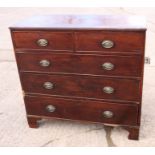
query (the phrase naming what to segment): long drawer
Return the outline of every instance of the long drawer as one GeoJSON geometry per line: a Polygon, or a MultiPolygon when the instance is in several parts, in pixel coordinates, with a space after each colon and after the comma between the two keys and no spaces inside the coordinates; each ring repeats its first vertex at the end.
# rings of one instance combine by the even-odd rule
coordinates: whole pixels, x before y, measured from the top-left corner
{"type": "Polygon", "coordinates": [[[43,52],[44,53],[17,53],[16,55],[19,68],[20,71],[25,71],[51,73],[51,72],[62,73],[71,73],[84,74],[105,75],[126,76],[135,76],[140,77],[141,75],[141,65],[142,59],[141,61],[141,56],[124,56],[114,55],[112,56],[108,55],[78,54],[59,54],[53,53],[51,54],[43,52]]]}
{"type": "Polygon", "coordinates": [[[44,116],[60,118],[68,119],[81,120],[96,122],[108,123],[113,124],[133,125],[137,125],[138,108],[137,105],[117,104],[113,103],[99,102],[88,100],[84,100],[64,99],[52,97],[41,97],[25,96],[25,104],[28,116],[29,115],[44,116]]]}
{"type": "Polygon", "coordinates": [[[44,94],[65,96],[78,97],[94,98],[103,99],[120,100],[139,101],[140,97],[140,82],[136,79],[132,79],[112,78],[108,78],[89,76],[82,76],[60,75],[56,75],[38,74],[22,73],[20,74],[22,83],[23,89],[26,93],[35,93],[44,94]]]}

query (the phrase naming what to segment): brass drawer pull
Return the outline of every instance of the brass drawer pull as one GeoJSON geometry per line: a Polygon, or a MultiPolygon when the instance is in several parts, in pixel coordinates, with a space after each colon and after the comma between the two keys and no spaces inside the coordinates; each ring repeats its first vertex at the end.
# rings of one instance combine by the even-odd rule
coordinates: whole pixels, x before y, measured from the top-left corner
{"type": "Polygon", "coordinates": [[[104,92],[108,94],[112,94],[114,92],[114,88],[110,87],[111,86],[107,86],[103,88],[103,92],[104,92]]]}
{"type": "Polygon", "coordinates": [[[45,82],[43,85],[44,88],[47,89],[53,89],[54,88],[54,84],[50,82],[45,82]]]}
{"type": "Polygon", "coordinates": [[[105,70],[113,70],[114,69],[114,65],[113,64],[109,62],[106,62],[102,64],[102,68],[105,70]]]}
{"type": "Polygon", "coordinates": [[[50,61],[48,60],[42,60],[39,62],[40,66],[45,67],[51,66],[50,65],[50,61]]]}
{"type": "Polygon", "coordinates": [[[48,40],[44,39],[39,39],[37,42],[38,45],[42,47],[44,47],[48,45],[48,40]]]}
{"type": "Polygon", "coordinates": [[[101,44],[103,48],[112,48],[114,46],[114,42],[110,40],[104,40],[104,42],[103,40],[101,44]]]}
{"type": "Polygon", "coordinates": [[[55,111],[56,110],[55,106],[51,105],[47,105],[46,108],[47,112],[50,112],[51,113],[55,111]]]}
{"type": "Polygon", "coordinates": [[[102,112],[103,117],[106,118],[112,118],[114,115],[115,114],[111,111],[106,111],[102,112]]]}

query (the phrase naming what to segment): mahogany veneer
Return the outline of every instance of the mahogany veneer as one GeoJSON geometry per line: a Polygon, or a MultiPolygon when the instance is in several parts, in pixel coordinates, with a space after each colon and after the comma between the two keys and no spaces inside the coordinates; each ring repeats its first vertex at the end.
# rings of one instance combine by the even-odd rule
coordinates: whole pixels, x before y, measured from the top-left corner
{"type": "Polygon", "coordinates": [[[18,63],[19,69],[23,72],[35,72],[42,73],[42,72],[47,73],[56,72],[54,73],[59,73],[80,74],[87,74],[117,76],[131,76],[140,77],[142,72],[142,66],[140,62],[141,62],[142,57],[138,55],[134,56],[130,55],[131,56],[110,55],[105,55],[85,54],[76,54],[70,53],[72,54],[54,53],[51,54],[47,53],[39,53],[39,54],[27,52],[28,53],[25,52],[21,53],[17,53],[16,55],[18,63]],[[103,70],[102,65],[103,62],[107,62],[111,61],[110,62],[115,65],[115,67],[112,72],[111,72],[107,70],[103,70]],[[48,67],[44,67],[44,68],[39,65],[38,65],[40,61],[43,58],[49,60],[52,64],[48,67]],[[128,66],[128,69],[126,69],[126,66],[128,66]]]}
{"type": "Polygon", "coordinates": [[[67,119],[84,120],[95,122],[99,122],[126,125],[137,125],[138,107],[138,106],[131,104],[133,105],[128,105],[118,104],[111,102],[110,103],[95,101],[84,100],[70,99],[65,99],[53,97],[42,97],[26,96],[25,98],[27,113],[30,115],[34,115],[45,116],[63,118],[67,119]],[[107,108],[115,113],[115,115],[113,118],[109,119],[103,117],[102,114],[103,111],[107,110],[107,108]],[[46,111],[46,106],[50,105],[51,103],[51,99],[52,101],[52,105],[53,105],[58,109],[51,113],[46,111]],[[127,114],[132,112],[132,115],[127,114]]]}
{"type": "Polygon", "coordinates": [[[140,97],[140,93],[139,89],[140,85],[139,80],[135,79],[130,79],[114,78],[87,76],[75,75],[77,76],[69,75],[49,75],[37,74],[21,73],[22,84],[25,92],[28,93],[30,92],[35,94],[36,93],[42,94],[57,95],[75,97],[83,97],[101,99],[121,100],[134,101],[139,101],[140,97]],[[110,94],[106,93],[102,90],[105,86],[110,86],[114,88],[114,92],[110,94]],[[54,88],[50,89],[45,89],[43,85],[47,81],[53,82],[52,83],[54,88]]]}
{"type": "Polygon", "coordinates": [[[144,59],[145,35],[145,22],[142,17],[130,16],[103,16],[83,15],[75,16],[69,15],[63,16],[59,15],[47,16],[37,16],[21,22],[14,26],[10,27],[13,44],[18,68],[23,91],[28,123],[30,127],[34,128],[38,127],[37,121],[43,118],[52,118],[85,121],[96,123],[102,123],[106,125],[113,126],[120,125],[129,131],[129,139],[133,139],[137,140],[139,136],[140,121],[141,115],[142,87],[143,81],[144,59]]]}

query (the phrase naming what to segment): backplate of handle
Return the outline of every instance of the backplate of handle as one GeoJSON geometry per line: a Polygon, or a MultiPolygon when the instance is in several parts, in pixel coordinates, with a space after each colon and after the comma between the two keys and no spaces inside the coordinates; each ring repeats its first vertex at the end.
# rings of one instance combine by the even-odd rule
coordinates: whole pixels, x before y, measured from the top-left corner
{"type": "Polygon", "coordinates": [[[37,40],[38,47],[39,46],[44,47],[48,45],[48,40],[46,39],[41,39],[37,40]]]}
{"type": "Polygon", "coordinates": [[[102,47],[105,48],[112,48],[114,46],[114,42],[110,40],[103,40],[101,43],[102,47]]]}
{"type": "Polygon", "coordinates": [[[50,66],[50,62],[51,61],[47,60],[44,59],[39,62],[39,63],[41,67],[46,67],[50,66]]]}

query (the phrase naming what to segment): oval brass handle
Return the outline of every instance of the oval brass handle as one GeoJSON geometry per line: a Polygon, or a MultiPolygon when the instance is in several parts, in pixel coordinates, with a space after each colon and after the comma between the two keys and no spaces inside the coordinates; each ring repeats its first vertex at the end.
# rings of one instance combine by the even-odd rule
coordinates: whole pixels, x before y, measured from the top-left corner
{"type": "Polygon", "coordinates": [[[44,88],[47,89],[53,89],[54,88],[54,84],[50,82],[45,82],[43,85],[44,88]]]}
{"type": "Polygon", "coordinates": [[[114,88],[110,87],[111,86],[107,86],[103,88],[103,92],[104,92],[108,94],[112,94],[114,92],[114,88]]]}
{"type": "Polygon", "coordinates": [[[55,111],[56,109],[56,107],[52,105],[47,105],[46,108],[47,111],[51,113],[55,111]]]}
{"type": "Polygon", "coordinates": [[[114,68],[114,64],[113,64],[109,62],[106,62],[102,64],[102,68],[105,70],[113,70],[114,68]]]}
{"type": "Polygon", "coordinates": [[[110,40],[104,40],[104,42],[103,40],[101,44],[103,48],[112,48],[114,46],[114,42],[110,40]]]}
{"type": "Polygon", "coordinates": [[[114,115],[115,114],[111,111],[103,111],[102,114],[104,118],[112,118],[114,115]]]}
{"type": "Polygon", "coordinates": [[[39,39],[37,42],[38,45],[42,47],[44,47],[48,45],[48,40],[44,39],[39,39]]]}
{"type": "Polygon", "coordinates": [[[39,62],[40,66],[45,67],[51,66],[50,65],[50,61],[48,60],[42,60],[39,62]]]}

